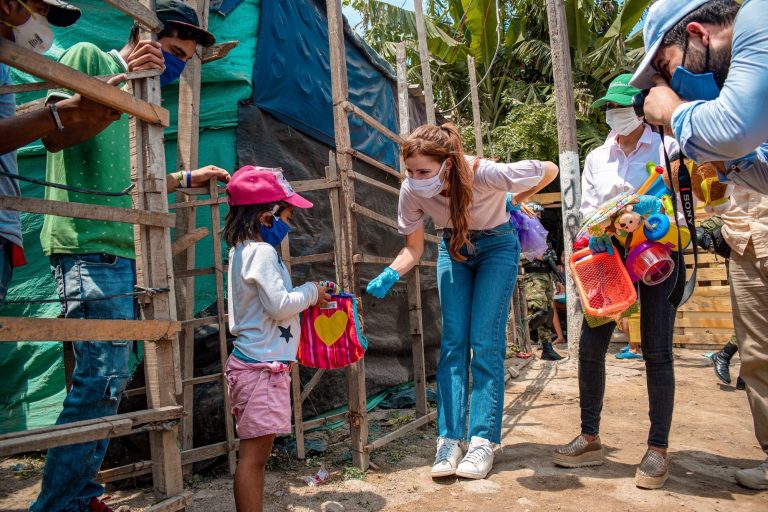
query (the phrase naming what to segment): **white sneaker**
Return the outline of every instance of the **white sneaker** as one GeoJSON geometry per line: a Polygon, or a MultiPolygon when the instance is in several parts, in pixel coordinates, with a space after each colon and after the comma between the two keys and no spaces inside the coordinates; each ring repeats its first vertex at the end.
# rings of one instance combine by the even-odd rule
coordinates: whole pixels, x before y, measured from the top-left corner
{"type": "Polygon", "coordinates": [[[436,478],[455,475],[456,469],[463,454],[458,440],[451,439],[443,437],[439,437],[437,441],[437,451],[434,463],[431,470],[431,477],[436,478]]]}
{"type": "Polygon", "coordinates": [[[473,436],[467,453],[458,466],[455,473],[457,476],[472,479],[482,479],[486,477],[493,465],[493,447],[490,441],[481,437],[473,436]]]}

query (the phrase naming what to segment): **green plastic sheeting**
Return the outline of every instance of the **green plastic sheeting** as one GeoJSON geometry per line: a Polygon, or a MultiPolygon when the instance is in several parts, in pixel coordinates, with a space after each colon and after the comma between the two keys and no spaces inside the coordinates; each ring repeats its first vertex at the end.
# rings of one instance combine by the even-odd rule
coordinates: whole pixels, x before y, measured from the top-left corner
{"type": "MultiPolygon", "coordinates": [[[[261,0],[247,0],[225,18],[214,12],[210,13],[209,27],[219,42],[235,40],[241,42],[226,58],[203,66],[203,86],[201,90],[199,160],[200,166],[213,164],[234,172],[236,148],[237,107],[240,100],[248,100],[252,94],[252,72],[256,49],[261,0]]],[[[65,385],[61,343],[0,343],[0,374],[4,375],[0,390],[0,434],[54,424],[65,396],[65,385]]],[[[101,0],[81,0],[76,3],[83,13],[81,19],[72,27],[56,30],[56,44],[48,54],[56,59],[67,48],[80,41],[90,41],[105,50],[122,48],[133,21],[101,0]]],[[[23,235],[28,265],[16,269],[7,300],[29,300],[55,298],[56,292],[48,260],[42,253],[39,236],[43,218],[38,215],[22,214],[23,235]]],[[[165,131],[167,168],[175,171],[176,153],[176,124],[178,100],[178,86],[170,85],[163,89],[163,104],[171,113],[171,127],[165,131]]],[[[19,170],[21,175],[41,179],[45,177],[45,152],[39,142],[19,150],[19,170]]],[[[57,317],[61,308],[58,304],[32,305],[6,304],[0,312],[0,316],[57,317]]],[[[215,302],[215,283],[213,275],[196,278],[196,312],[215,302]]],[[[200,268],[213,266],[211,238],[207,238],[197,244],[196,266],[200,268]]],[[[20,181],[23,197],[43,197],[43,188],[20,181]]],[[[197,225],[210,227],[209,209],[198,208],[197,225]]],[[[17,96],[18,105],[43,96],[42,91],[17,96]]],[[[22,83],[39,80],[14,70],[14,83],[22,83]]]]}

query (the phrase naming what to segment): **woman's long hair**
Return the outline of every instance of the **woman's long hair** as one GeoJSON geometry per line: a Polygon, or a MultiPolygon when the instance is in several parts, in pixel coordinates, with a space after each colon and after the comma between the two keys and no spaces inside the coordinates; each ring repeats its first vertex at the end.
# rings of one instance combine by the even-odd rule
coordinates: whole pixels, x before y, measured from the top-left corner
{"type": "Polygon", "coordinates": [[[270,226],[273,218],[280,213],[282,209],[289,205],[281,201],[277,203],[268,203],[234,206],[230,206],[225,219],[225,225],[222,233],[224,239],[228,246],[233,247],[239,243],[249,240],[261,241],[259,227],[263,222],[270,226]]]}
{"type": "Polygon", "coordinates": [[[416,129],[402,145],[401,154],[404,160],[416,154],[423,155],[434,159],[442,163],[445,159],[450,159],[452,163],[448,178],[450,201],[449,205],[452,228],[452,234],[449,246],[449,251],[454,260],[462,261],[466,259],[460,252],[461,248],[465,246],[471,249],[473,244],[469,241],[468,210],[473,198],[472,187],[473,176],[470,169],[465,160],[464,153],[459,133],[454,125],[449,122],[440,126],[430,125],[424,125],[416,129]]]}

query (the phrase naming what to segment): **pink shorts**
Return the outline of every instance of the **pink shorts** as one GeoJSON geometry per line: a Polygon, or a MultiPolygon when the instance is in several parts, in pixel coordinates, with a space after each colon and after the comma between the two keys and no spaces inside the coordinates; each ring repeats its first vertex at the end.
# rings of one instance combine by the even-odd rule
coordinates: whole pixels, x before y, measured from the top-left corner
{"type": "Polygon", "coordinates": [[[230,354],[226,366],[226,376],[233,414],[236,420],[236,431],[240,439],[248,439],[273,434],[291,434],[290,366],[280,362],[264,363],[246,363],[230,354]]]}

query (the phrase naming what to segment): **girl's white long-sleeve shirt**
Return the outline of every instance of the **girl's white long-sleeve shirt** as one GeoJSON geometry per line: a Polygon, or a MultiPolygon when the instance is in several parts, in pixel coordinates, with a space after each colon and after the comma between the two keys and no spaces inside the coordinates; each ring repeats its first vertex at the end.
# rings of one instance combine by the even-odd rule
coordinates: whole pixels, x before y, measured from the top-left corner
{"type": "Polygon", "coordinates": [[[236,337],[234,344],[238,352],[250,359],[261,362],[282,361],[295,361],[300,337],[299,313],[317,301],[318,295],[316,287],[312,282],[293,288],[291,278],[273,246],[263,242],[247,241],[238,244],[229,251],[228,294],[229,328],[236,337]]]}

